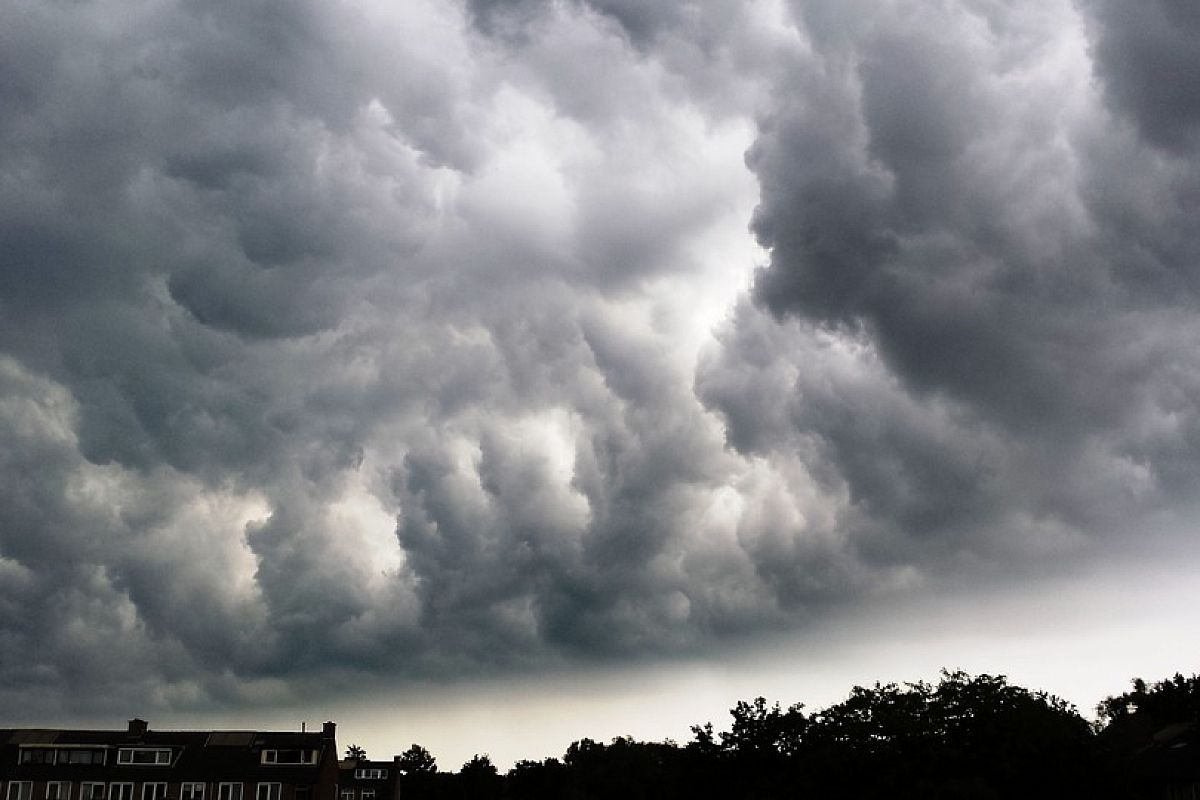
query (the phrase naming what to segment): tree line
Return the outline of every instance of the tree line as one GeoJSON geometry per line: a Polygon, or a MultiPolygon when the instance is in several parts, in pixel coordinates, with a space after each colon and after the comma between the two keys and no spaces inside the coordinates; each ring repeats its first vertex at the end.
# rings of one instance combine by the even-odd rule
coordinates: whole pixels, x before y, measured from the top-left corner
{"type": "Polygon", "coordinates": [[[1069,703],[1053,695],[1013,685],[1003,676],[944,671],[939,681],[854,687],[845,701],[809,713],[801,704],[784,707],[760,697],[735,704],[729,729],[717,731],[711,723],[693,726],[690,742],[645,742],[622,736],[605,743],[584,738],[572,743],[562,757],[520,761],[502,774],[485,755],[477,755],[455,772],[440,772],[431,753],[415,743],[400,759],[403,800],[543,800],[718,798],[972,798],[1200,798],[1200,745],[1195,737],[1200,714],[1200,677],[1179,675],[1150,684],[1137,678],[1128,692],[1099,702],[1096,722],[1089,722],[1069,703]]]}

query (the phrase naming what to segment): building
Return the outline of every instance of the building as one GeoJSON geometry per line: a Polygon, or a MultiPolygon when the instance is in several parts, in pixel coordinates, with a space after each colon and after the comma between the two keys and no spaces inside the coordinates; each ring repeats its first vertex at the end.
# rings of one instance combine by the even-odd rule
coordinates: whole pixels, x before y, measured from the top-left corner
{"type": "Polygon", "coordinates": [[[327,722],[320,732],[211,731],[152,731],[144,720],[133,719],[124,731],[29,729],[0,729],[0,797],[4,800],[337,800],[338,762],[334,722],[327,722]]]}
{"type": "Polygon", "coordinates": [[[1141,797],[1157,800],[1200,800],[1200,726],[1195,722],[1182,722],[1170,725],[1156,732],[1149,743],[1136,753],[1132,761],[1134,778],[1141,797]]]}
{"type": "Polygon", "coordinates": [[[339,800],[399,800],[399,770],[396,763],[400,760],[398,755],[391,761],[346,760],[339,763],[339,775],[338,780],[339,800]]]}

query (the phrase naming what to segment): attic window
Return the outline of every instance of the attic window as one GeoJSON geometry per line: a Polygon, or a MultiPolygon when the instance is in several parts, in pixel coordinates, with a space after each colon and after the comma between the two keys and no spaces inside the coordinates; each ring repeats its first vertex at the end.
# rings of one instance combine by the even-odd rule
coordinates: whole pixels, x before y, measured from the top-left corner
{"type": "Polygon", "coordinates": [[[118,752],[117,764],[127,765],[168,766],[171,761],[171,750],[167,748],[121,748],[118,752]]]}
{"type": "Polygon", "coordinates": [[[57,764],[105,765],[105,750],[86,748],[79,749],[69,748],[60,748],[57,752],[57,764]]]}
{"type": "Polygon", "coordinates": [[[55,750],[48,748],[28,748],[22,747],[20,751],[19,763],[24,764],[55,764],[55,750]]]}
{"type": "Polygon", "coordinates": [[[266,764],[288,765],[317,764],[317,751],[300,749],[268,749],[262,751],[261,763],[266,764]]]}
{"type": "Polygon", "coordinates": [[[355,779],[381,780],[387,778],[387,770],[379,768],[359,768],[355,770],[355,779]]]}

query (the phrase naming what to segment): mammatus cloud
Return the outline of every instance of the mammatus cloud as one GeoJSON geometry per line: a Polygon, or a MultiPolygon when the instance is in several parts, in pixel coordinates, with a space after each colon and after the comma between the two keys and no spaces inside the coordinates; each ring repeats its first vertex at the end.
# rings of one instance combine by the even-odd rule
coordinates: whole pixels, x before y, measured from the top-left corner
{"type": "Polygon", "coordinates": [[[285,700],[330,673],[393,679],[702,651],[737,635],[798,627],[829,608],[951,577],[1018,572],[1036,558],[1075,558],[1194,498],[1194,337],[1189,301],[1197,251],[1195,121],[1186,101],[1139,104],[1164,52],[1181,71],[1195,63],[1183,6],[1044,3],[670,3],[575,2],[154,4],[101,2],[0,10],[0,294],[0,692],[15,713],[120,708],[135,696],[165,707],[285,700]],[[747,297],[743,277],[756,255],[743,233],[756,195],[753,231],[770,256],[747,297]]]}
{"type": "MultiPolygon", "coordinates": [[[[1143,36],[1147,26],[1104,3],[1083,20],[1069,3],[963,4],[935,8],[918,2],[875,5],[811,2],[792,5],[811,50],[782,86],[747,160],[763,187],[753,228],[772,259],[756,278],[754,297],[779,319],[794,320],[790,356],[750,310],[739,315],[700,378],[701,392],[727,416],[733,445],[746,454],[811,449],[850,500],[841,528],[865,559],[916,565],[1070,552],[1105,537],[1130,535],[1153,513],[1194,499],[1196,412],[1193,379],[1197,330],[1190,284],[1196,261],[1194,152],[1173,145],[1189,125],[1186,107],[1171,107],[1171,119],[1144,119],[1147,109],[1129,106],[1130,83],[1168,80],[1120,44],[1143,36]],[[1169,147],[1158,131],[1175,131],[1169,147]]],[[[1185,14],[1178,5],[1149,3],[1137,15],[1185,14]]]]}
{"type": "Polygon", "coordinates": [[[1200,72],[1200,48],[1195,35],[1200,29],[1200,10],[1193,4],[1176,0],[1166,0],[1129,6],[1108,0],[1088,0],[1080,4],[1090,21],[1098,77],[1104,81],[1106,95],[1116,112],[1131,121],[1145,140],[1155,146],[1184,154],[1197,146],[1197,129],[1200,124],[1200,101],[1190,89],[1200,72]]]}

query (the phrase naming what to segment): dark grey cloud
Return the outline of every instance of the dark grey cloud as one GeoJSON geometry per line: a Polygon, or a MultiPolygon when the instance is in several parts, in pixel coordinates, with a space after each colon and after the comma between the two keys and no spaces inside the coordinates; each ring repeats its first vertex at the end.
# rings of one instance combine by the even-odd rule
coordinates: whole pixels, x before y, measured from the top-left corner
{"type": "MultiPolygon", "coordinates": [[[[667,30],[678,26],[703,13],[696,3],[672,4],[639,3],[622,0],[579,0],[579,6],[604,16],[616,23],[632,42],[641,47],[646,47],[667,30]]],[[[546,0],[469,0],[467,7],[472,21],[488,34],[522,38],[530,33],[528,27],[541,16],[553,12],[555,4],[546,0]]]]}
{"type": "Polygon", "coordinates": [[[728,421],[731,443],[744,453],[802,453],[824,482],[845,492],[849,503],[837,526],[865,564],[907,565],[921,575],[959,575],[972,564],[985,570],[1103,550],[1105,540],[1135,535],[1157,511],[1186,509],[1198,489],[1179,460],[1191,461],[1197,410],[1179,381],[1194,371],[1196,234],[1190,222],[1198,167],[1190,151],[1164,156],[1154,146],[1175,142],[1188,125],[1188,102],[1161,101],[1171,112],[1132,104],[1133,82],[1170,85],[1176,69],[1121,49],[1156,33],[1148,22],[1185,11],[1159,3],[1133,9],[1097,3],[1090,51],[1062,31],[1081,30],[1077,10],[1066,4],[896,4],[868,10],[863,5],[799,1],[791,5],[812,52],[783,82],[747,160],[763,185],[753,229],[771,258],[755,279],[754,298],[787,326],[785,336],[744,308],[699,376],[699,390],[728,421]],[[1133,117],[1149,144],[1135,138],[1107,111],[1090,79],[1093,67],[1117,108],[1133,117]]]}
{"type": "Polygon", "coordinates": [[[727,111],[709,118],[688,110],[688,93],[605,16],[580,8],[544,9],[546,41],[487,45],[468,29],[466,10],[438,2],[387,7],[217,3],[137,8],[115,1],[2,10],[5,115],[0,124],[0,318],[4,505],[0,525],[3,615],[1,692],[14,713],[41,715],[76,701],[101,713],[140,698],[159,708],[284,701],[331,673],[379,676],[443,675],[601,655],[676,652],[770,600],[750,570],[690,541],[702,501],[723,487],[731,464],[716,422],[695,399],[669,316],[678,310],[665,282],[700,270],[693,239],[727,223],[737,148],[728,148],[727,111]]]}
{"type": "Polygon", "coordinates": [[[0,695],[16,715],[59,714],[80,695],[99,714],[141,697],[158,709],[291,701],[333,683],[368,683],[701,652],[737,637],[787,629],[870,598],[920,591],[941,578],[1002,577],[1038,561],[1074,559],[1159,509],[1169,515],[1195,492],[1194,291],[1196,166],[1185,104],[1170,118],[1123,100],[1123,83],[1147,80],[1141,60],[1118,56],[1137,21],[1106,5],[1043,4],[701,3],[184,3],[146,8],[106,1],[0,9],[0,495],[0,695]],[[752,230],[770,254],[750,297],[739,297],[753,248],[745,240],[753,187],[741,154],[753,134],[748,162],[762,196],[752,230]],[[732,308],[715,341],[705,328],[732,308]]]}
{"type": "Polygon", "coordinates": [[[1150,142],[1169,149],[1194,148],[1199,142],[1196,131],[1200,125],[1200,102],[1195,87],[1200,78],[1200,9],[1185,0],[1158,0],[1134,5],[1115,2],[1082,2],[1081,7],[1091,16],[1096,70],[1115,108],[1132,120],[1141,134],[1150,142]]]}
{"type": "Polygon", "coordinates": [[[629,80],[628,65],[649,60],[671,80],[658,88],[674,101],[684,96],[695,111],[714,117],[753,114],[769,85],[761,79],[785,68],[796,56],[794,36],[776,16],[776,4],[762,1],[708,0],[701,2],[656,3],[633,0],[468,0],[466,8],[469,21],[482,35],[505,44],[528,58],[537,80],[549,86],[562,113],[585,118],[592,126],[620,123],[622,115],[606,98],[638,91],[637,81],[629,80]],[[598,62],[591,42],[562,29],[562,20],[583,18],[604,33],[615,33],[617,38],[607,40],[602,62],[598,62]],[[551,68],[537,51],[553,50],[568,47],[577,58],[560,60],[551,68]]]}

